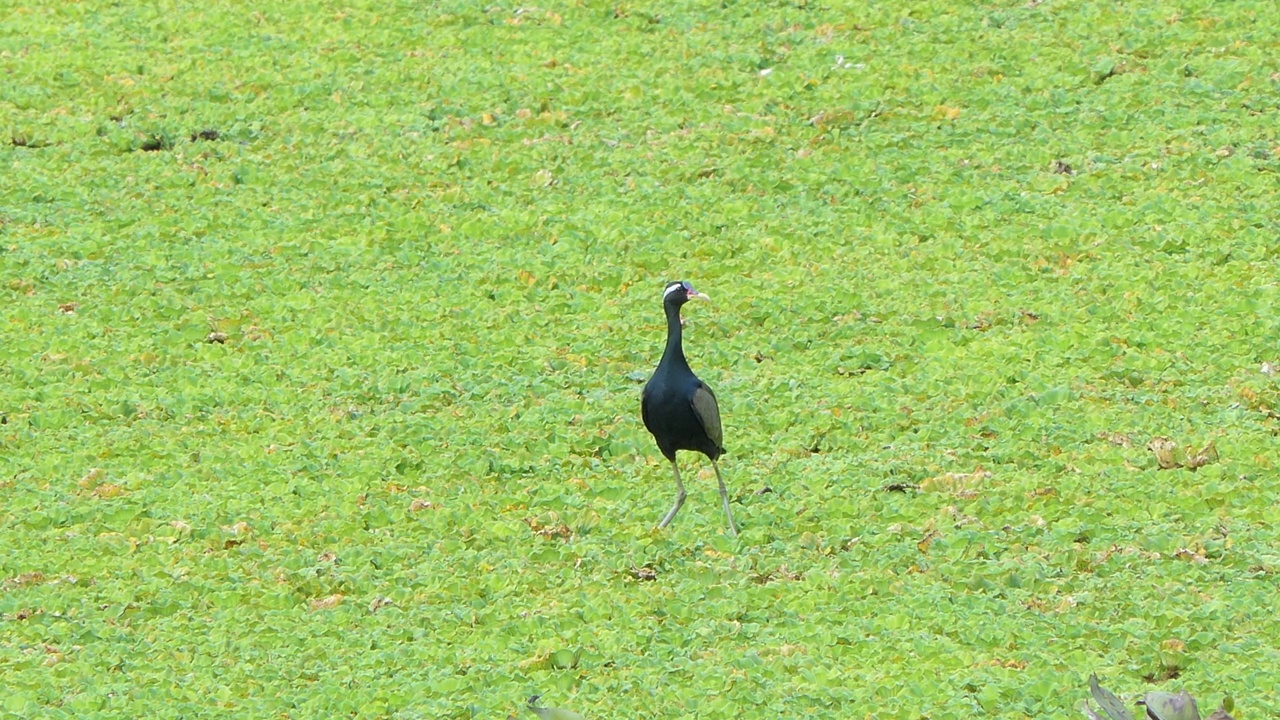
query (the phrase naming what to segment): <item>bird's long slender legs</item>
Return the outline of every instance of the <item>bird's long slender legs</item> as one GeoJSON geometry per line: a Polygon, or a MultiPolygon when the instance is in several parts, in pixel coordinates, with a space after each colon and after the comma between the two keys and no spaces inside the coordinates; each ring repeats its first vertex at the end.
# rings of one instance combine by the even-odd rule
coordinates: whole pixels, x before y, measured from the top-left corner
{"type": "Polygon", "coordinates": [[[686,492],[676,463],[673,459],[671,463],[677,488],[677,494],[675,502],[672,508],[668,511],[659,524],[659,528],[665,528],[672,520],[682,506],[686,498],[686,492]]]}
{"type": "Polygon", "coordinates": [[[719,486],[719,490],[731,533],[735,537],[739,535],[732,516],[729,499],[726,486],[723,480],[716,461],[712,460],[713,467],[715,470],[719,486]]]}

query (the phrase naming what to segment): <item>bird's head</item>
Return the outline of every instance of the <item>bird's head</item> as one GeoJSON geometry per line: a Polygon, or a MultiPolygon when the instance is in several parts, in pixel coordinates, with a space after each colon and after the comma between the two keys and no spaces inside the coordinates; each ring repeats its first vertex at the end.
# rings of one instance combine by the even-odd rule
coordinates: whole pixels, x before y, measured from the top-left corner
{"type": "Polygon", "coordinates": [[[664,304],[673,303],[678,307],[682,305],[690,299],[709,300],[708,296],[695,290],[690,283],[683,281],[674,281],[668,283],[664,289],[663,298],[664,304]]]}

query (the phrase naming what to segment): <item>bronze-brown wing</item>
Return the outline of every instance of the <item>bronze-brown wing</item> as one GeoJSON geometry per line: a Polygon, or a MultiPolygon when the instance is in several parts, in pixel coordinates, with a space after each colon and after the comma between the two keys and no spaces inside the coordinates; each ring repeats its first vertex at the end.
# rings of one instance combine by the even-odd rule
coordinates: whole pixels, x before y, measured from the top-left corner
{"type": "Polygon", "coordinates": [[[717,402],[713,392],[705,383],[701,383],[693,394],[691,403],[694,411],[707,435],[719,448],[724,448],[723,443],[721,421],[717,402]]]}

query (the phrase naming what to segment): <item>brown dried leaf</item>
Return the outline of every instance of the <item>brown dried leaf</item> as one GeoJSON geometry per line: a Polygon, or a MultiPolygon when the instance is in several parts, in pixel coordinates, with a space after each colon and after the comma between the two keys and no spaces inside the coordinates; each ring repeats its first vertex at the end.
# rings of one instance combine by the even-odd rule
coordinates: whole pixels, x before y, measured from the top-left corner
{"type": "Polygon", "coordinates": [[[993,475],[979,466],[973,473],[947,473],[926,479],[920,483],[920,489],[926,491],[947,492],[959,494],[967,494],[976,492],[977,486],[981,481],[989,478],[993,475]]]}
{"type": "Polygon", "coordinates": [[[240,536],[249,534],[253,531],[251,527],[246,521],[240,521],[230,526],[223,526],[223,530],[234,535],[240,536]]]}
{"type": "Polygon", "coordinates": [[[88,490],[98,486],[98,480],[103,476],[104,472],[101,468],[94,468],[90,469],[77,483],[80,488],[88,490]]]}
{"type": "Polygon", "coordinates": [[[944,105],[937,105],[934,110],[934,114],[935,118],[953,121],[957,119],[961,116],[962,112],[961,108],[944,105]]]}
{"type": "Polygon", "coordinates": [[[334,608],[341,605],[346,596],[340,593],[336,593],[323,598],[317,598],[312,600],[310,604],[311,609],[315,611],[334,608]]]}
{"type": "Polygon", "coordinates": [[[572,530],[565,524],[557,522],[553,513],[553,519],[551,524],[544,524],[536,518],[526,518],[524,520],[534,534],[545,539],[560,538],[566,540],[570,539],[573,534],[572,530]]]}
{"type": "Polygon", "coordinates": [[[108,499],[118,497],[124,494],[125,490],[122,486],[112,483],[105,483],[97,486],[93,490],[93,494],[98,497],[104,499],[108,499]]]}
{"type": "Polygon", "coordinates": [[[21,574],[10,579],[5,582],[6,585],[16,586],[21,587],[41,584],[45,581],[46,577],[42,572],[36,571],[21,574]]]}
{"type": "Polygon", "coordinates": [[[753,577],[754,582],[763,585],[778,580],[789,580],[793,581],[803,579],[803,573],[790,571],[786,565],[783,565],[774,570],[768,571],[761,573],[756,573],[753,577]]]}
{"type": "Polygon", "coordinates": [[[1186,461],[1185,467],[1194,470],[1204,466],[1218,461],[1219,457],[1214,441],[1211,441],[1186,461]]]}
{"type": "Polygon", "coordinates": [[[1198,551],[1186,548],[1182,548],[1174,552],[1174,558],[1198,564],[1206,564],[1209,562],[1205,555],[1198,551]]]}
{"type": "Polygon", "coordinates": [[[1120,447],[1128,448],[1132,446],[1132,439],[1127,435],[1122,433],[1101,431],[1097,435],[1098,438],[1120,447]]]}
{"type": "Polygon", "coordinates": [[[1160,469],[1172,469],[1181,467],[1182,463],[1177,458],[1177,446],[1170,438],[1164,437],[1154,437],[1147,445],[1147,449],[1155,455],[1156,461],[1160,469]]]}

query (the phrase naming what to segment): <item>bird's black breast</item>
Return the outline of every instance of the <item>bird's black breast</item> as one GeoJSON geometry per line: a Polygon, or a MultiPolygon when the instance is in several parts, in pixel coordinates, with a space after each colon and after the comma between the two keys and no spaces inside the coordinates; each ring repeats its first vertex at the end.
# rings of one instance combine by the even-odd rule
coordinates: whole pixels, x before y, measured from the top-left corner
{"type": "Polygon", "coordinates": [[[699,379],[691,373],[677,374],[663,372],[660,368],[645,387],[642,394],[642,417],[647,428],[654,436],[659,448],[668,459],[674,459],[676,450],[689,450],[701,452],[716,460],[723,452],[718,442],[710,437],[694,406],[694,396],[703,385],[699,379]]]}

